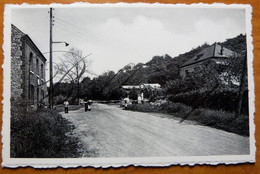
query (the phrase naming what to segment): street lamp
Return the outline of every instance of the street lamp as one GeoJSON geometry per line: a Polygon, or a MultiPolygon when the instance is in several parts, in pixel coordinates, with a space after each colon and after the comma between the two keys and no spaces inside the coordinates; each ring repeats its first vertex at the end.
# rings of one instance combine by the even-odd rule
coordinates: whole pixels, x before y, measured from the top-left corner
{"type": "Polygon", "coordinates": [[[52,44],[57,43],[65,43],[66,48],[68,46],[70,45],[67,42],[63,41],[59,41],[53,42],[52,39],[52,32],[50,35],[50,61],[49,59],[50,63],[50,82],[49,97],[49,101],[50,109],[53,109],[53,67],[52,54],[53,50],[52,52],[52,44]]]}
{"type": "Polygon", "coordinates": [[[55,42],[51,42],[54,43],[65,43],[66,48],[68,45],[69,47],[69,43],[68,43],[64,41],[59,41],[55,42]]]}

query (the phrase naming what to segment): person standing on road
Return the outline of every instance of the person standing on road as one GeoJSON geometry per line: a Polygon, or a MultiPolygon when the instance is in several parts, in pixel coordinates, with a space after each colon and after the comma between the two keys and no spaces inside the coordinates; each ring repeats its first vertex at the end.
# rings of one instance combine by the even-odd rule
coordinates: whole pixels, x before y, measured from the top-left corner
{"type": "Polygon", "coordinates": [[[88,101],[86,101],[84,102],[85,108],[85,112],[89,111],[88,110],[88,101]]]}
{"type": "Polygon", "coordinates": [[[65,113],[68,113],[69,102],[66,100],[64,103],[65,113]]]}

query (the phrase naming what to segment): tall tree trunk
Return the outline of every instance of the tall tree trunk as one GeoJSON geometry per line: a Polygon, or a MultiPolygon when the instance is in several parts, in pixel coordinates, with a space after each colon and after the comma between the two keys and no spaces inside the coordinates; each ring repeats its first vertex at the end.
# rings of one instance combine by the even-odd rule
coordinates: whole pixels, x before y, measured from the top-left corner
{"type": "Polygon", "coordinates": [[[241,112],[242,101],[244,92],[246,87],[246,83],[245,83],[247,72],[246,73],[247,69],[247,51],[245,54],[243,66],[242,73],[242,78],[241,76],[239,91],[237,100],[237,104],[235,110],[235,120],[238,117],[241,112]]]}

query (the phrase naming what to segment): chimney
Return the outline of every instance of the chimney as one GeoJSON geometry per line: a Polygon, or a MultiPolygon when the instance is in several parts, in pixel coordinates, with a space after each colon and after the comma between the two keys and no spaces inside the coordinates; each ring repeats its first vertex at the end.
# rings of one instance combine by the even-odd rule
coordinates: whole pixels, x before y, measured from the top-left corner
{"type": "Polygon", "coordinates": [[[221,47],[220,54],[223,55],[223,49],[224,51],[222,44],[221,47]]]}

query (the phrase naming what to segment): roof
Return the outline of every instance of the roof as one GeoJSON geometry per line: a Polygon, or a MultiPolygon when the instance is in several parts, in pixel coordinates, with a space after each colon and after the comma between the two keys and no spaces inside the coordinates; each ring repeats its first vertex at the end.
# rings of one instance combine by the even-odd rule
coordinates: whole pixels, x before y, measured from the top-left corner
{"type": "Polygon", "coordinates": [[[124,89],[139,89],[140,88],[139,85],[125,85],[121,87],[124,89]]]}
{"type": "Polygon", "coordinates": [[[157,83],[152,83],[154,84],[150,83],[152,84],[146,83],[145,84],[135,85],[126,85],[122,86],[122,88],[127,90],[132,89],[141,89],[148,88],[157,89],[161,88],[161,85],[157,83]]]}
{"type": "Polygon", "coordinates": [[[25,36],[25,33],[23,32],[15,26],[16,25],[11,24],[11,30],[13,31],[14,30],[20,34],[21,36],[25,36]]]}
{"type": "Polygon", "coordinates": [[[201,62],[211,58],[226,58],[234,56],[236,54],[235,52],[216,43],[214,43],[214,44],[209,47],[208,47],[204,49],[196,55],[180,66],[180,68],[201,62]]]}
{"type": "Polygon", "coordinates": [[[144,85],[143,86],[143,87],[148,88],[148,87],[151,88],[161,88],[161,85],[157,83],[151,84],[153,83],[149,84],[141,84],[140,86],[144,85]]]}
{"type": "Polygon", "coordinates": [[[45,60],[43,61],[47,61],[47,60],[40,50],[39,49],[28,35],[23,32],[15,26],[16,25],[11,24],[12,30],[16,30],[21,36],[21,38],[26,39],[34,48],[37,53],[38,51],[38,54],[45,60]]]}

